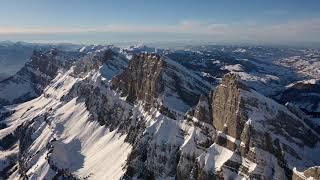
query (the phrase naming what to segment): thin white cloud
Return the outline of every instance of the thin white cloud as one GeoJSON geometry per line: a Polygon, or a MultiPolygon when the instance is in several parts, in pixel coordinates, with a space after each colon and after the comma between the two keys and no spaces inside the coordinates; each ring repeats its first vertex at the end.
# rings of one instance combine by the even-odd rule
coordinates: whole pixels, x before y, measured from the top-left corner
{"type": "Polygon", "coordinates": [[[200,37],[209,40],[219,39],[220,40],[244,40],[267,41],[283,41],[294,40],[298,41],[307,40],[315,40],[320,41],[320,30],[320,19],[309,19],[307,20],[290,22],[279,24],[269,24],[267,25],[262,23],[244,24],[239,23],[235,24],[204,23],[202,22],[185,20],[173,25],[154,25],[150,24],[146,25],[122,24],[114,24],[98,27],[20,27],[0,27],[0,34],[44,34],[67,33],[111,32],[122,33],[164,33],[187,34],[196,38],[200,37]]]}
{"type": "Polygon", "coordinates": [[[221,31],[221,27],[226,26],[221,24],[209,24],[193,23],[184,21],[180,23],[175,25],[143,25],[121,24],[115,24],[98,27],[93,28],[89,27],[4,27],[0,28],[0,34],[25,34],[27,33],[34,34],[63,33],[74,33],[97,32],[136,32],[159,33],[198,33],[202,34],[213,33],[221,31]]]}

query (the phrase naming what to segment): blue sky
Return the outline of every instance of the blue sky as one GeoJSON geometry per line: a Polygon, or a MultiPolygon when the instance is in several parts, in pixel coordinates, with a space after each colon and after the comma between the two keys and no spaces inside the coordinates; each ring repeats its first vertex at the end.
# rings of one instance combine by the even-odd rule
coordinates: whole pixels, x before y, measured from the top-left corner
{"type": "Polygon", "coordinates": [[[276,43],[315,42],[320,42],[320,0],[215,0],[113,0],[12,0],[2,0],[0,7],[0,40],[18,40],[48,42],[102,43],[129,41],[151,42],[158,41],[173,41],[223,42],[243,42],[276,43]]]}

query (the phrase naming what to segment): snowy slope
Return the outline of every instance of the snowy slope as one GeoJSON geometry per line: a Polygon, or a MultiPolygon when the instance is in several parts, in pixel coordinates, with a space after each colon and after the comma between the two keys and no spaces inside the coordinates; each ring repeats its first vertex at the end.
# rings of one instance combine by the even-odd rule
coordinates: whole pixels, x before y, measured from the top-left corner
{"type": "Polygon", "coordinates": [[[81,55],[71,52],[64,52],[56,49],[52,49],[45,52],[38,51],[34,51],[29,61],[16,74],[9,78],[0,82],[1,89],[0,90],[0,106],[18,103],[24,102],[40,95],[44,89],[56,75],[60,70],[65,71],[69,69],[71,64],[81,55]]]}
{"type": "Polygon", "coordinates": [[[130,62],[128,68],[120,74],[116,76],[112,79],[113,89],[118,90],[127,101],[134,104],[138,100],[143,101],[147,106],[159,108],[163,111],[169,110],[168,113],[175,117],[174,113],[169,112],[172,110],[179,114],[184,114],[189,108],[197,103],[198,99],[201,94],[207,94],[212,89],[212,85],[206,81],[203,81],[201,77],[194,73],[189,71],[187,68],[165,56],[152,53],[143,53],[134,56],[130,62]]]}
{"type": "Polygon", "coordinates": [[[203,121],[200,108],[187,117],[187,121],[183,128],[186,132],[184,144],[181,147],[181,157],[178,165],[179,179],[187,179],[193,177],[197,179],[210,179],[218,177],[229,179],[292,179],[291,169],[295,168],[301,172],[320,163],[319,157],[315,156],[319,150],[319,135],[316,128],[308,125],[305,120],[299,118],[285,107],[247,87],[234,76],[226,76],[213,95],[212,100],[212,104],[208,101],[203,101],[197,105],[206,108],[202,113],[207,113],[211,111],[207,106],[212,108],[212,115],[213,127],[203,121]]]}
{"type": "MultiPolygon", "coordinates": [[[[168,52],[166,56],[179,63],[195,73],[202,77],[202,79],[209,82],[214,86],[216,86],[221,82],[221,78],[226,74],[231,72],[239,75],[242,79],[246,81],[248,85],[264,95],[269,96],[274,96],[283,91],[285,86],[297,80],[301,80],[301,77],[298,76],[295,71],[289,68],[270,61],[263,60],[260,56],[251,54],[252,52],[259,53],[259,50],[250,50],[250,53],[242,52],[233,53],[232,51],[238,50],[231,47],[229,50],[222,51],[218,49],[207,47],[203,47],[208,49],[195,51],[189,50],[180,50],[168,52]]],[[[240,48],[241,51],[245,49],[240,48]]]]}
{"type": "Polygon", "coordinates": [[[124,50],[105,47],[82,49],[82,55],[70,67],[52,74],[52,78],[39,97],[21,104],[6,106],[0,109],[0,176],[4,179],[121,179],[278,179],[291,179],[294,174],[305,176],[304,172],[308,169],[320,165],[320,158],[314,155],[320,150],[320,137],[318,129],[307,122],[304,116],[283,105],[261,94],[255,85],[263,81],[263,78],[278,79],[268,74],[274,66],[270,67],[252,62],[259,70],[254,72],[246,70],[249,66],[245,60],[236,60],[237,63],[226,63],[221,66],[222,59],[208,62],[212,64],[220,64],[218,69],[225,73],[230,71],[234,73],[224,76],[220,84],[211,92],[214,84],[201,76],[201,70],[189,68],[191,64],[204,67],[206,63],[200,62],[179,63],[168,54],[142,53],[134,56],[129,60],[124,50]]]}
{"type": "MultiPolygon", "coordinates": [[[[11,117],[1,122],[8,125],[8,127],[0,131],[1,137],[5,136],[21,126],[25,126],[31,132],[30,137],[20,137],[20,141],[13,147],[21,147],[23,141],[30,140],[28,147],[23,150],[20,149],[13,152],[25,156],[23,168],[25,174],[31,179],[53,178],[57,172],[61,173],[62,169],[65,169],[63,173],[71,176],[84,177],[114,179],[119,179],[123,172],[122,167],[130,150],[130,145],[124,142],[125,135],[120,137],[115,131],[110,132],[108,129],[101,126],[96,121],[92,122],[88,121],[89,113],[86,109],[84,102],[78,102],[75,98],[67,102],[60,101],[61,97],[68,93],[72,86],[81,79],[70,76],[71,70],[65,74],[59,74],[45,90],[43,95],[29,102],[16,106],[11,106],[7,108],[15,112],[11,117]]],[[[16,172],[9,179],[17,175],[16,172]]]]}
{"type": "Polygon", "coordinates": [[[308,77],[311,78],[319,79],[320,77],[320,64],[319,60],[320,58],[319,53],[315,52],[311,52],[301,55],[297,56],[293,56],[285,58],[279,59],[281,60],[276,61],[276,63],[284,66],[287,67],[294,69],[300,74],[308,77]]]}

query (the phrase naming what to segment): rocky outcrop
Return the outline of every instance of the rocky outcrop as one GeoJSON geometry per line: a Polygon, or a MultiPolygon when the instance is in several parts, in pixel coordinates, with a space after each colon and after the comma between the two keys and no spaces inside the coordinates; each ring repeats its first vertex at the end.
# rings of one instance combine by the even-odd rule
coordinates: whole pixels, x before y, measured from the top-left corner
{"type": "MultiPolygon", "coordinates": [[[[0,115],[0,120],[13,121],[0,126],[0,132],[10,132],[10,128],[16,129],[19,135],[10,133],[0,140],[0,146],[6,151],[18,145],[19,149],[16,159],[18,170],[13,170],[23,178],[34,177],[34,168],[45,177],[68,178],[86,177],[90,178],[92,169],[101,164],[100,160],[108,163],[109,159],[103,155],[110,152],[116,153],[114,149],[104,147],[109,146],[121,147],[128,145],[127,159],[115,165],[123,169],[122,179],[204,179],[290,179],[297,173],[292,171],[291,167],[297,167],[301,172],[320,163],[320,159],[312,155],[318,153],[319,134],[303,120],[303,114],[296,115],[286,107],[258,93],[252,89],[236,75],[232,74],[225,75],[220,85],[209,94],[211,86],[196,75],[165,56],[147,53],[135,55],[126,67],[128,61],[115,51],[107,49],[100,50],[82,57],[68,73],[55,78],[45,95],[38,98],[31,104],[26,103],[10,111],[4,111],[0,115]],[[88,166],[83,154],[94,156],[94,162],[88,166]],[[70,162],[71,169],[64,167],[66,158],[70,162]],[[83,168],[87,168],[85,174],[76,174],[83,168]],[[21,123],[19,117],[26,121],[15,128],[15,123],[21,123]],[[95,146],[91,146],[92,141],[99,141],[95,146]],[[39,167],[33,165],[34,160],[39,167]],[[100,148],[106,150],[100,152],[100,148]],[[47,171],[43,172],[45,166],[47,171]]],[[[55,77],[54,72],[60,65],[49,65],[47,77],[55,77]]],[[[317,177],[318,170],[309,170],[305,175],[317,177]]],[[[42,64],[41,60],[36,58],[35,62],[42,64]]],[[[40,72],[45,71],[46,67],[41,67],[40,72]]],[[[7,174],[13,174],[8,169],[7,174]]]]}
{"type": "Polygon", "coordinates": [[[78,61],[75,66],[74,69],[73,75],[78,77],[85,76],[86,76],[88,72],[93,71],[99,71],[101,74],[101,76],[109,80],[114,76],[120,73],[128,66],[128,62],[129,60],[117,51],[114,49],[110,47],[111,48],[103,48],[97,51],[89,53],[78,61]]]}
{"type": "Polygon", "coordinates": [[[122,95],[128,97],[126,98],[129,103],[133,103],[137,100],[141,100],[141,101],[145,102],[147,108],[151,105],[156,104],[156,100],[164,90],[165,85],[162,78],[162,74],[165,68],[165,64],[164,60],[157,55],[140,54],[135,56],[130,62],[127,70],[126,70],[121,74],[112,79],[112,84],[113,88],[118,90],[122,92],[122,95]]]}
{"type": "Polygon", "coordinates": [[[56,49],[52,49],[46,52],[34,51],[31,57],[31,61],[26,63],[24,67],[13,76],[5,80],[0,82],[1,89],[0,90],[0,107],[5,105],[19,103],[27,101],[34,98],[38,96],[42,93],[44,89],[57,74],[59,69],[69,69],[75,60],[78,54],[76,54],[60,51],[56,49]]]}
{"type": "Polygon", "coordinates": [[[197,118],[199,121],[204,122],[210,124],[212,123],[212,107],[209,102],[209,99],[205,96],[201,95],[203,96],[200,96],[198,104],[196,105],[194,110],[193,117],[197,118]]]}
{"type": "Polygon", "coordinates": [[[314,167],[308,169],[303,172],[298,172],[295,168],[294,171],[292,179],[295,180],[301,180],[316,179],[320,179],[320,167],[318,166],[314,167]]]}
{"type": "Polygon", "coordinates": [[[290,103],[300,108],[308,117],[313,118],[319,118],[320,116],[320,85],[319,80],[311,80],[309,81],[303,82],[299,82],[294,84],[288,88],[283,92],[282,93],[280,98],[280,102],[284,104],[286,103],[290,103]]]}
{"type": "MultiPolygon", "coordinates": [[[[108,86],[104,82],[100,82],[98,86],[91,84],[89,79],[85,79],[75,84],[70,91],[70,92],[63,97],[62,98],[63,101],[67,102],[74,98],[78,97],[78,101],[84,101],[86,105],[87,110],[91,113],[90,119],[96,121],[112,130],[116,129],[122,134],[127,133],[130,128],[130,108],[126,108],[126,104],[118,103],[113,102],[112,91],[108,90],[108,86]]],[[[96,81],[102,81],[100,79],[96,81]]]]}
{"type": "Polygon", "coordinates": [[[62,67],[63,63],[61,60],[57,58],[59,53],[57,50],[53,49],[46,53],[45,53],[38,51],[34,51],[32,57],[31,55],[31,60],[30,64],[33,69],[38,69],[40,73],[42,73],[50,77],[51,79],[55,77],[58,70],[58,69],[62,67]]]}
{"type": "Polygon", "coordinates": [[[143,53],[134,56],[130,62],[128,67],[124,72],[113,78],[112,83],[112,88],[121,92],[128,102],[132,104],[141,101],[145,104],[145,108],[149,109],[153,106],[163,109],[176,110],[182,112],[186,112],[186,110],[197,103],[201,94],[206,94],[211,90],[211,85],[202,80],[196,75],[190,72],[178,63],[171,60],[164,56],[160,56],[156,54],[143,53]]]}
{"type": "MultiPolygon", "coordinates": [[[[237,75],[227,73],[224,77],[222,82],[210,96],[210,103],[206,103],[205,98],[201,98],[199,104],[209,104],[209,108],[204,108],[198,105],[190,114],[194,117],[202,122],[209,122],[202,120],[209,118],[201,112],[210,112],[211,118],[211,123],[215,129],[211,131],[213,141],[211,147],[200,146],[195,148],[190,149],[189,145],[184,145],[189,150],[185,150],[183,146],[178,168],[178,176],[181,179],[203,179],[222,178],[227,179],[233,177],[232,172],[250,179],[254,178],[259,179],[291,179],[292,175],[291,167],[307,168],[318,163],[312,163],[305,167],[301,167],[300,163],[303,159],[308,164],[311,160],[307,160],[303,152],[303,148],[312,148],[314,153],[318,150],[314,145],[319,142],[319,136],[309,125],[305,124],[303,119],[292,114],[288,109],[272,100],[265,97],[250,89],[237,75]],[[222,165],[220,169],[210,170],[210,163],[201,161],[202,156],[208,157],[213,156],[217,159],[213,161],[223,161],[222,165]],[[223,160],[219,160],[218,156],[227,156],[223,154],[229,154],[229,157],[223,160]],[[213,154],[208,152],[211,148],[215,149],[213,154]],[[192,176],[186,175],[187,172],[192,172],[192,176]]],[[[193,135],[194,140],[187,143],[191,144],[198,144],[197,141],[206,139],[204,135],[204,126],[197,126],[197,134],[193,135]]]]}
{"type": "Polygon", "coordinates": [[[244,103],[245,103],[241,97],[241,90],[247,90],[248,88],[242,83],[237,75],[231,74],[227,74],[224,78],[221,84],[215,91],[212,98],[213,111],[212,112],[213,120],[213,124],[216,129],[225,133],[237,139],[240,139],[241,134],[245,124],[248,118],[246,112],[244,108],[244,103]]]}

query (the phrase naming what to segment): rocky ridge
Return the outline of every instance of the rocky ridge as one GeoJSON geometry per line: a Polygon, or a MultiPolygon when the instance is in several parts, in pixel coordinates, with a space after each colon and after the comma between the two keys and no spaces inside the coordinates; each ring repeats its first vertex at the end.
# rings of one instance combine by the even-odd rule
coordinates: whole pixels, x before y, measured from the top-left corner
{"type": "Polygon", "coordinates": [[[177,111],[184,112],[189,108],[196,104],[201,94],[207,94],[213,86],[203,80],[195,74],[189,72],[186,68],[164,56],[160,56],[152,53],[142,53],[133,57],[129,64],[128,68],[122,73],[112,79],[112,83],[113,89],[119,90],[129,103],[133,103],[136,101],[141,101],[145,104],[145,108],[151,105],[155,105],[162,109],[173,109],[177,111]]]}
{"type": "Polygon", "coordinates": [[[53,78],[55,78],[59,70],[68,70],[72,65],[75,60],[79,58],[79,54],[68,52],[70,53],[64,52],[56,49],[52,49],[46,52],[38,51],[34,51],[30,59],[30,62],[27,62],[24,67],[13,76],[0,82],[1,89],[0,90],[0,107],[6,105],[19,103],[27,101],[32,99],[40,95],[53,78]]]}
{"type": "Polygon", "coordinates": [[[233,179],[237,178],[256,179],[292,179],[297,173],[320,164],[320,159],[311,156],[319,151],[319,135],[317,130],[306,123],[302,118],[288,110],[288,108],[258,93],[250,87],[235,74],[226,75],[219,86],[210,93],[212,86],[184,67],[165,56],[149,53],[134,55],[130,61],[113,50],[107,49],[91,53],[82,58],[67,71],[54,73],[55,66],[51,66],[52,81],[44,90],[41,96],[31,101],[2,109],[1,116],[1,152],[0,161],[8,163],[0,169],[7,178],[63,178],[68,179],[95,178],[120,179],[233,179]]]}

